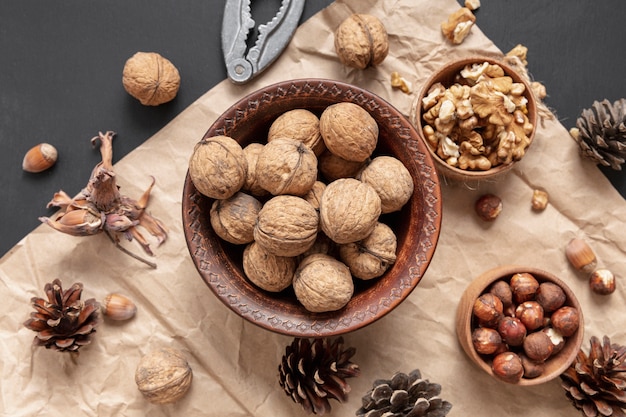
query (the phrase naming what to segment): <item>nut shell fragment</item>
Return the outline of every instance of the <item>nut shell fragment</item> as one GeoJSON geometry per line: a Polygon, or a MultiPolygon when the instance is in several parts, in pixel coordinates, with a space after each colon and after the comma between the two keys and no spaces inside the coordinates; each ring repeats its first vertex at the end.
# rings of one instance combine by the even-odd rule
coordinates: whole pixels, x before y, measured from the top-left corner
{"type": "Polygon", "coordinates": [[[53,145],[46,143],[41,143],[31,148],[24,156],[22,164],[22,169],[27,172],[38,173],[43,171],[51,167],[56,163],[58,156],[57,150],[53,145]]]}
{"type": "Polygon", "coordinates": [[[174,403],[183,397],[187,392],[190,387],[193,377],[192,370],[182,352],[176,349],[166,347],[155,350],[142,357],[137,367],[135,375],[135,381],[139,390],[149,402],[160,404],[174,403]]]}

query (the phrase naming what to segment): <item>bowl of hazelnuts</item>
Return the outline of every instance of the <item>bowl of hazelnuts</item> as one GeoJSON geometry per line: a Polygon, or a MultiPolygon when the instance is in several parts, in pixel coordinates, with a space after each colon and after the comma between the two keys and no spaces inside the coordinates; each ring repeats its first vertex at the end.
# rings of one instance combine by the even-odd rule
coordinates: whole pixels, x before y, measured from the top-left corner
{"type": "Polygon", "coordinates": [[[522,159],[531,145],[535,135],[537,119],[537,103],[528,81],[513,68],[500,60],[489,57],[475,56],[456,60],[448,63],[431,75],[417,96],[412,106],[410,119],[427,145],[439,172],[448,179],[463,181],[478,181],[493,178],[509,171],[515,163],[522,159]]]}
{"type": "Polygon", "coordinates": [[[584,325],[581,307],[574,294],[563,281],[550,273],[536,268],[512,265],[494,268],[484,273],[470,283],[463,294],[458,305],[456,320],[456,333],[461,346],[471,361],[498,380],[517,385],[537,385],[558,377],[572,363],[579,351],[584,337],[584,325]]]}
{"type": "Polygon", "coordinates": [[[183,229],[190,255],[201,277],[219,300],[240,316],[268,330],[298,337],[318,337],[342,334],[366,326],[393,310],[414,290],[427,269],[437,244],[441,221],[440,185],[432,158],[412,125],[399,111],[379,97],[361,88],[333,80],[303,79],[285,81],[265,87],[242,98],[218,118],[191,151],[182,200],[183,229]]]}

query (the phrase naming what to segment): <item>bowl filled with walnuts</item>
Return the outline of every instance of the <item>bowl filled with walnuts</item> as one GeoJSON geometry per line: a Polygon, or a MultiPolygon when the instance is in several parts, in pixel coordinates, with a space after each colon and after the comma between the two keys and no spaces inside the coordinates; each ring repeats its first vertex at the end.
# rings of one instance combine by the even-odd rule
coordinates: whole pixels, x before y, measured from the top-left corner
{"type": "Polygon", "coordinates": [[[463,294],[458,305],[456,319],[456,333],[461,346],[472,362],[497,379],[511,384],[528,386],[541,384],[558,377],[572,363],[579,351],[584,337],[583,313],[575,295],[564,282],[551,273],[532,267],[511,265],[493,268],[472,281],[463,294]]]}
{"type": "Polygon", "coordinates": [[[448,63],[431,75],[417,96],[412,106],[410,119],[426,143],[440,173],[448,179],[463,181],[478,181],[498,176],[510,170],[514,164],[523,158],[531,145],[535,136],[537,117],[537,102],[527,80],[505,63],[493,58],[477,56],[464,58],[448,63]]]}
{"type": "Polygon", "coordinates": [[[183,226],[190,255],[201,277],[217,297],[237,314],[262,327],[283,334],[306,337],[317,337],[341,334],[363,327],[384,316],[396,307],[414,290],[429,265],[438,241],[441,219],[440,185],[432,158],[411,123],[386,101],[361,88],[341,82],[321,79],[303,79],[282,82],[265,87],[241,99],[215,121],[191,153],[182,199],[183,226]]]}

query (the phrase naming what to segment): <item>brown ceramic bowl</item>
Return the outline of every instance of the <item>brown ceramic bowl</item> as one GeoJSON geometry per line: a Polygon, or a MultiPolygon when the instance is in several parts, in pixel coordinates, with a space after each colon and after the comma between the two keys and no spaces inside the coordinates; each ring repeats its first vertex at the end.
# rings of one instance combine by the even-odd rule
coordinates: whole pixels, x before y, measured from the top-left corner
{"type": "Polygon", "coordinates": [[[413,195],[401,211],[387,215],[382,220],[392,227],[398,238],[397,261],[382,277],[369,281],[356,280],[354,296],[345,307],[335,312],[311,313],[302,307],[290,288],[279,293],[266,292],[254,286],[244,275],[242,265],[243,246],[231,245],[218,238],[210,226],[209,213],[212,200],[200,194],[195,188],[188,174],[185,180],[182,201],[182,213],[185,236],[190,254],[202,278],[218,298],[238,315],[262,327],[279,333],[301,337],[318,337],[342,334],[365,326],[384,316],[400,304],[416,287],[430,263],[439,237],[441,218],[440,183],[430,154],[409,121],[386,101],[363,89],[336,81],[317,79],[302,79],[282,82],[262,88],[237,102],[215,121],[204,136],[228,135],[244,146],[254,141],[263,141],[273,120],[286,111],[298,108],[308,109],[319,116],[326,107],[337,102],[353,102],[365,108],[378,123],[380,133],[375,155],[385,154],[395,156],[408,168],[415,186],[413,195]]]}
{"type": "Polygon", "coordinates": [[[584,326],[583,313],[580,305],[574,294],[564,282],[552,274],[537,268],[513,265],[494,268],[484,273],[472,281],[466,289],[461,298],[456,312],[456,331],[458,339],[463,349],[472,362],[493,377],[501,381],[493,372],[491,368],[491,361],[489,356],[478,354],[473,346],[471,334],[476,325],[472,312],[474,302],[479,296],[487,291],[493,283],[501,279],[509,280],[512,275],[519,272],[526,272],[531,274],[540,282],[551,282],[560,286],[564,291],[566,295],[565,305],[574,307],[578,310],[580,319],[578,330],[571,336],[566,338],[564,347],[557,353],[552,355],[545,363],[545,370],[541,375],[535,378],[523,378],[513,385],[529,386],[541,384],[551,380],[562,374],[575,358],[581,347],[584,335],[584,326]]]}
{"type": "Polygon", "coordinates": [[[497,165],[486,171],[463,169],[452,166],[439,157],[426,140],[423,133],[423,129],[426,124],[421,116],[424,112],[423,105],[423,98],[426,97],[431,86],[439,82],[447,88],[455,84],[457,75],[468,65],[486,62],[499,65],[504,71],[505,75],[510,76],[515,83],[522,83],[525,87],[524,96],[527,100],[527,117],[533,125],[533,130],[529,137],[532,145],[536,130],[537,116],[537,105],[535,97],[527,81],[512,68],[499,60],[487,57],[476,56],[459,59],[446,64],[441,68],[433,73],[420,90],[412,106],[410,119],[418,132],[425,142],[439,172],[448,179],[470,182],[495,178],[509,171],[516,162],[497,165]]]}

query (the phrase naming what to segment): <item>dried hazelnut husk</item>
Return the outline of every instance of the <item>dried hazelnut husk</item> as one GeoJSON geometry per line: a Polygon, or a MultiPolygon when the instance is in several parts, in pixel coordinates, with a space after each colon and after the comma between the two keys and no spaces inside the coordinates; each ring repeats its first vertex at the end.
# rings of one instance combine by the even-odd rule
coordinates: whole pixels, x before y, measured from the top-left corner
{"type": "Polygon", "coordinates": [[[335,32],[334,39],[335,49],[339,59],[344,65],[360,69],[378,65],[386,58],[389,49],[389,45],[387,32],[383,24],[377,17],[366,14],[353,14],[342,22],[335,32]]]}
{"type": "Polygon", "coordinates": [[[565,253],[568,260],[574,268],[586,273],[591,273],[595,268],[597,264],[596,255],[587,242],[581,238],[574,238],[567,244],[565,253]]]}
{"type": "Polygon", "coordinates": [[[538,331],[539,332],[534,332],[527,335],[523,342],[523,349],[525,354],[532,360],[539,362],[543,362],[549,358],[553,352],[554,346],[548,335],[544,332],[538,331]]]}
{"type": "Polygon", "coordinates": [[[297,264],[296,258],[279,256],[274,255],[268,252],[260,245],[256,242],[252,242],[244,249],[243,256],[243,265],[244,273],[251,282],[264,290],[272,292],[279,292],[287,288],[292,284],[293,278],[297,264]]]}
{"type": "Polygon", "coordinates": [[[502,302],[504,307],[512,306],[513,302],[513,298],[512,291],[509,284],[503,280],[498,280],[492,284],[490,288],[490,292],[498,297],[502,302]]]}
{"type": "Polygon", "coordinates": [[[22,169],[27,172],[38,173],[43,171],[51,167],[56,163],[58,156],[57,150],[53,145],[46,143],[41,143],[31,148],[24,156],[22,164],[22,169]]]}
{"type": "Polygon", "coordinates": [[[397,239],[392,229],[384,223],[378,222],[371,233],[364,239],[360,241],[344,244],[339,247],[340,258],[349,268],[354,277],[367,280],[379,277],[384,274],[391,265],[395,263],[396,257],[397,239]]]}
{"type": "Polygon", "coordinates": [[[516,273],[511,276],[510,284],[513,294],[514,301],[518,304],[527,301],[534,300],[539,287],[539,283],[533,275],[529,273],[516,273]]]}
{"type": "Polygon", "coordinates": [[[493,354],[499,347],[503,341],[499,333],[494,329],[483,327],[476,327],[472,332],[472,342],[473,346],[477,353],[482,354],[493,354]]]}
{"type": "Polygon", "coordinates": [[[277,138],[286,138],[296,140],[301,142],[312,150],[317,157],[322,154],[326,148],[319,129],[319,119],[315,114],[308,110],[304,109],[293,109],[282,114],[272,123],[268,132],[267,143],[277,138]]]}
{"type": "Polygon", "coordinates": [[[195,145],[189,164],[189,174],[194,186],[199,192],[208,197],[218,199],[225,199],[230,197],[240,190],[246,180],[247,170],[247,162],[241,146],[233,139],[227,136],[215,136],[203,139],[195,145]]]}
{"type": "Polygon", "coordinates": [[[269,195],[268,191],[264,189],[259,185],[256,170],[256,164],[258,160],[258,155],[264,147],[264,144],[253,142],[244,147],[243,151],[247,164],[247,168],[246,177],[243,185],[242,190],[247,192],[256,197],[264,197],[269,195]]]}
{"type": "Polygon", "coordinates": [[[477,318],[480,325],[490,327],[495,327],[501,318],[503,313],[503,305],[501,300],[493,294],[489,293],[483,293],[474,302],[472,311],[474,316],[477,318]]]}
{"type": "Polygon", "coordinates": [[[576,308],[569,306],[564,306],[553,312],[550,318],[550,323],[555,330],[565,337],[570,337],[577,331],[580,323],[580,315],[576,308]]]}
{"type": "Polygon", "coordinates": [[[378,156],[371,160],[361,172],[358,179],[372,186],[377,192],[381,200],[381,209],[382,213],[388,213],[398,211],[407,203],[413,193],[414,186],[411,174],[401,161],[391,156],[378,156]]]}
{"type": "Polygon", "coordinates": [[[167,404],[176,402],[184,396],[190,387],[193,377],[192,370],[187,361],[184,354],[180,350],[166,347],[152,351],[141,358],[137,367],[135,375],[135,381],[139,390],[149,402],[160,404],[167,404]]]}
{"type": "Polygon", "coordinates": [[[243,192],[239,192],[227,199],[215,200],[212,204],[210,211],[210,222],[216,234],[225,241],[235,244],[246,244],[252,242],[254,239],[253,231],[257,220],[258,214],[262,207],[262,203],[254,197],[243,192]]]}
{"type": "Polygon", "coordinates": [[[287,194],[301,196],[309,191],[317,179],[317,159],[312,150],[300,141],[284,138],[276,138],[264,146],[258,156],[256,167],[257,180],[259,185],[274,195],[287,194]]]}
{"type": "Polygon", "coordinates": [[[475,203],[475,210],[477,214],[482,220],[487,221],[494,221],[498,217],[501,212],[503,208],[503,204],[500,198],[493,194],[484,194],[477,199],[475,203]]]}
{"type": "Polygon", "coordinates": [[[321,175],[329,182],[331,182],[341,178],[354,178],[362,169],[367,161],[348,161],[326,150],[319,158],[318,163],[318,168],[321,175]]]}
{"type": "Polygon", "coordinates": [[[536,378],[542,375],[545,369],[545,362],[540,362],[534,361],[529,358],[523,354],[519,354],[524,370],[523,377],[527,379],[531,379],[536,378]]]}
{"type": "Polygon", "coordinates": [[[524,370],[521,359],[517,354],[509,351],[498,354],[492,361],[492,370],[494,375],[505,382],[512,383],[516,383],[522,378],[524,370]]]}
{"type": "Polygon", "coordinates": [[[368,184],[351,178],[343,178],[335,181],[327,185],[320,201],[320,225],[325,234],[335,242],[341,244],[359,241],[365,238],[374,230],[381,212],[381,201],[375,189],[368,184]]]}
{"type": "Polygon", "coordinates": [[[365,109],[355,103],[347,102],[341,102],[326,107],[320,117],[320,131],[327,149],[334,154],[348,161],[362,162],[368,159],[375,149],[378,141],[379,129],[376,121],[365,109]]]}
{"type": "Polygon", "coordinates": [[[313,206],[301,197],[286,195],[281,195],[272,198],[265,203],[259,212],[254,230],[254,240],[261,245],[267,251],[275,255],[288,257],[300,255],[310,248],[316,240],[319,222],[319,215],[313,206]]]}
{"type": "Polygon", "coordinates": [[[549,327],[549,326],[542,329],[541,331],[547,334],[551,341],[554,347],[553,351],[553,355],[554,355],[561,351],[565,345],[565,338],[557,331],[553,327],[549,327]]]}
{"type": "Polygon", "coordinates": [[[560,286],[551,282],[544,282],[539,285],[536,294],[535,299],[543,308],[545,313],[549,313],[554,311],[563,306],[566,300],[566,294],[560,286]]]}
{"type": "Polygon", "coordinates": [[[535,301],[525,301],[517,306],[515,311],[515,315],[524,325],[528,331],[532,331],[541,327],[544,325],[544,313],[543,309],[540,304],[535,301]]]}
{"type": "Polygon", "coordinates": [[[616,288],[616,283],[614,274],[610,270],[606,269],[597,269],[590,275],[589,282],[590,287],[593,292],[600,295],[608,295],[614,292],[616,288]]]}
{"type": "Polygon", "coordinates": [[[101,305],[102,313],[107,317],[113,320],[119,321],[128,320],[135,316],[137,308],[134,302],[126,296],[118,293],[110,293],[105,298],[101,305]]]}
{"type": "Polygon", "coordinates": [[[140,101],[142,105],[156,106],[171,101],[177,95],[180,85],[180,76],[178,70],[170,61],[159,54],[154,52],[138,52],[126,61],[123,70],[123,76],[122,80],[125,90],[132,96],[140,101]]]}
{"type": "Polygon", "coordinates": [[[298,300],[309,312],[323,312],[339,310],[349,302],[354,292],[354,284],[348,267],[338,260],[328,255],[319,253],[310,255],[302,260],[295,272],[293,283],[293,289],[298,300]]]}
{"type": "Polygon", "coordinates": [[[522,344],[527,333],[527,329],[521,321],[521,320],[515,317],[505,316],[499,321],[498,325],[497,330],[500,335],[505,343],[510,346],[519,346],[522,344]]]}

